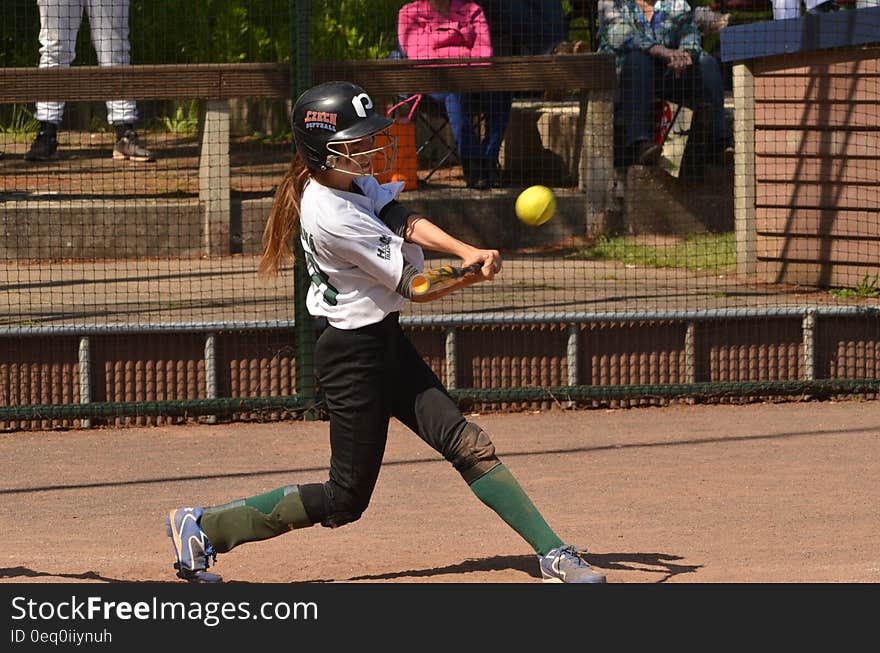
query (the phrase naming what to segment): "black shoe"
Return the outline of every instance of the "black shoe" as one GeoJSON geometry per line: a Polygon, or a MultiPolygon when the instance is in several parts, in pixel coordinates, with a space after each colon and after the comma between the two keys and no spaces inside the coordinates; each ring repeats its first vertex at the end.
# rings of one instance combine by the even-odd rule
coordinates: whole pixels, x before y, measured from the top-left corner
{"type": "Polygon", "coordinates": [[[733,165],[735,160],[735,150],[734,146],[726,142],[718,142],[709,146],[709,149],[700,156],[697,157],[697,161],[705,164],[728,167],[733,165]]]}
{"type": "Polygon", "coordinates": [[[506,184],[504,183],[503,172],[497,162],[493,162],[489,164],[488,175],[489,188],[504,188],[506,184]]]}
{"type": "Polygon", "coordinates": [[[832,0],[829,0],[809,10],[808,13],[811,14],[830,13],[839,11],[841,8],[837,3],[832,0]]]}
{"type": "Polygon", "coordinates": [[[730,166],[734,164],[735,160],[735,147],[729,145],[724,148],[723,153],[723,165],[730,166]]]}
{"type": "Polygon", "coordinates": [[[29,161],[46,161],[56,158],[58,145],[57,140],[57,126],[50,123],[41,123],[41,128],[30,148],[24,158],[29,161]]]}
{"type": "Polygon", "coordinates": [[[467,187],[480,190],[484,190],[490,188],[488,168],[485,161],[478,159],[466,159],[462,161],[463,173],[467,187]]]}
{"type": "Polygon", "coordinates": [[[113,159],[125,159],[140,162],[148,162],[154,160],[152,153],[146,148],[141,145],[136,132],[128,125],[123,129],[117,129],[117,136],[118,140],[114,146],[113,155],[113,159]]]}
{"type": "Polygon", "coordinates": [[[658,164],[662,154],[663,146],[659,144],[649,141],[641,141],[635,145],[635,163],[639,165],[648,166],[653,166],[658,164]]]}

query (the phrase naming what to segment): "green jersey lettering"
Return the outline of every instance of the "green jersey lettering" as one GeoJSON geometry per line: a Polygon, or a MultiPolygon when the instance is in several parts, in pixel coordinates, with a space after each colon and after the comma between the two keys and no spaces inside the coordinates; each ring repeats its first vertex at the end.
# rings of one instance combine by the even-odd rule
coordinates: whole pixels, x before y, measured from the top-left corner
{"type": "MultiPolygon", "coordinates": [[[[322,294],[326,303],[332,306],[336,306],[338,302],[337,298],[338,294],[338,290],[329,283],[329,276],[319,267],[311,251],[305,251],[307,265],[311,282],[322,294]]],[[[311,235],[306,235],[310,249],[315,250],[314,242],[311,235]]]]}

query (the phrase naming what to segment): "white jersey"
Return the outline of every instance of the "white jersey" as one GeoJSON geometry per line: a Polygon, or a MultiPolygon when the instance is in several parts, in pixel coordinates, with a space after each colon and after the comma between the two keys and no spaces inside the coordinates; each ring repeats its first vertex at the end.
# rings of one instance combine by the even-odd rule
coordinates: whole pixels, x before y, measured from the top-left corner
{"type": "Polygon", "coordinates": [[[417,245],[406,242],[387,227],[378,216],[382,209],[397,196],[404,184],[399,181],[380,185],[372,176],[355,178],[354,182],[364,194],[328,188],[310,178],[304,190],[300,207],[301,240],[311,281],[306,303],[310,315],[327,318],[329,324],[341,329],[354,329],[379,322],[390,313],[400,309],[406,299],[395,290],[401,278],[404,260],[420,271],[425,263],[422,249],[417,245]]]}

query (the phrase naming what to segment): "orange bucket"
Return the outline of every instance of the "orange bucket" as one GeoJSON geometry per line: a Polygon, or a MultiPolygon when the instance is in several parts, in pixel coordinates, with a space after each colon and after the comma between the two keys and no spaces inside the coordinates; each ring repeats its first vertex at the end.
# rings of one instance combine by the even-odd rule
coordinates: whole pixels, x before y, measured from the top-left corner
{"type": "Polygon", "coordinates": [[[390,133],[397,138],[397,151],[393,169],[388,174],[376,175],[377,180],[381,183],[386,183],[392,181],[404,181],[404,190],[415,190],[418,185],[418,172],[415,124],[413,116],[418,104],[421,99],[421,95],[414,95],[388,108],[387,115],[391,116],[396,109],[412,101],[412,106],[407,116],[396,119],[389,129],[390,133]]]}

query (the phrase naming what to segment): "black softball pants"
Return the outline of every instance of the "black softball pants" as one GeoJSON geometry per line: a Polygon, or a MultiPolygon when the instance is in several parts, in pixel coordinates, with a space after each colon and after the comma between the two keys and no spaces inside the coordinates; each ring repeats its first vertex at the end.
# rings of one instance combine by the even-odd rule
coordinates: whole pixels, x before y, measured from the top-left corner
{"type": "Polygon", "coordinates": [[[624,57],[619,82],[620,98],[615,107],[617,121],[625,127],[625,144],[629,146],[641,141],[654,141],[654,98],[664,98],[697,110],[708,104],[711,109],[711,116],[707,122],[711,125],[711,139],[722,150],[726,140],[726,127],[724,109],[724,87],[718,62],[710,55],[702,53],[694,58],[694,65],[686,68],[679,77],[661,61],[642,51],[631,51],[624,57]]]}
{"type": "Polygon", "coordinates": [[[390,418],[394,416],[440,453],[444,454],[466,424],[464,417],[439,380],[401,330],[398,313],[392,313],[379,323],[352,330],[327,327],[318,339],[315,352],[315,370],[329,410],[331,455],[329,479],[326,483],[300,486],[306,511],[313,522],[334,528],[355,521],[367,507],[378,477],[385,449],[390,418]]]}

